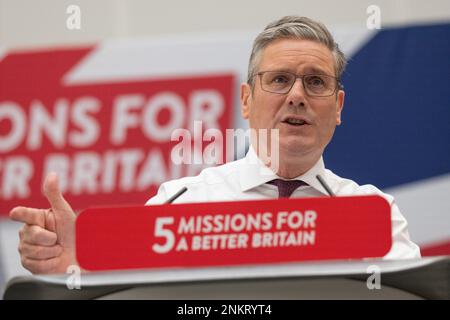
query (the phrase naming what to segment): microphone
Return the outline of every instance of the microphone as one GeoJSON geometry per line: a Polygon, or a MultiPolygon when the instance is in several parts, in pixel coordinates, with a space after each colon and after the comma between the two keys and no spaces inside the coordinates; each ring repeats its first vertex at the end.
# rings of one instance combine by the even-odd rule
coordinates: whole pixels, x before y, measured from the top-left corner
{"type": "Polygon", "coordinates": [[[331,189],[322,177],[318,174],[317,173],[316,177],[321,184],[322,186],[327,192],[331,197],[335,197],[335,195],[332,191],[331,189]]]}
{"type": "Polygon", "coordinates": [[[181,189],[175,194],[167,200],[164,204],[169,204],[176,200],[179,197],[189,189],[186,186],[181,189]]]}

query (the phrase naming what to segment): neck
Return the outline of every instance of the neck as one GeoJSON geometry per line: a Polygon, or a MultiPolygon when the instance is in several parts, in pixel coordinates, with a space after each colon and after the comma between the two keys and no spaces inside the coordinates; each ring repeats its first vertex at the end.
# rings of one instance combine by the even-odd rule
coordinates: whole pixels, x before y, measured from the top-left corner
{"type": "Polygon", "coordinates": [[[280,159],[279,170],[278,168],[277,175],[283,178],[292,179],[301,175],[302,175],[308,171],[316,164],[320,157],[313,159],[304,159],[300,158],[295,160],[295,162],[288,161],[280,159]]]}

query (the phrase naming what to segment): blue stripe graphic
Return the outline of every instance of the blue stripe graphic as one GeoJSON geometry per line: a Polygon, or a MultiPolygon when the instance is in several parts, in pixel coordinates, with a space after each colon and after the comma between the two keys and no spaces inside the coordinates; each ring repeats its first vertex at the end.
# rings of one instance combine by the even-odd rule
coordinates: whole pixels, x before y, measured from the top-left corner
{"type": "Polygon", "coordinates": [[[326,150],[324,156],[327,166],[341,176],[350,178],[361,184],[370,183],[382,188],[394,186],[444,174],[450,172],[450,24],[383,29],[351,58],[343,78],[346,94],[342,125],[337,128],[334,138],[326,150]]]}

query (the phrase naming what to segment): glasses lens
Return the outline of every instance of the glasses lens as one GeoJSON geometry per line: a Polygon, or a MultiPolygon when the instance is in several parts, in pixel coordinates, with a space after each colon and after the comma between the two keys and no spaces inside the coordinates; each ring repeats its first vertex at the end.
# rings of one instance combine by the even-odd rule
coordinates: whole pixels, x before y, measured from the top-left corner
{"type": "Polygon", "coordinates": [[[304,78],[304,85],[306,90],[309,95],[316,96],[328,96],[333,94],[336,88],[336,82],[335,78],[325,75],[306,75],[304,78]]]}
{"type": "Polygon", "coordinates": [[[292,85],[295,80],[295,76],[289,73],[283,72],[273,71],[275,72],[266,72],[261,75],[261,81],[262,89],[268,91],[276,93],[287,93],[290,89],[292,85]]]}

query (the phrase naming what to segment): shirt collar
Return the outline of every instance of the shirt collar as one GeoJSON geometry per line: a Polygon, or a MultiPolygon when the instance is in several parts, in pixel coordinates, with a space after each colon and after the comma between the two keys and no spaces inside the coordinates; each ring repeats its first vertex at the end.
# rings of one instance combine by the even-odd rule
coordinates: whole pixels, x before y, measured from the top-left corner
{"type": "MultiPolygon", "coordinates": [[[[239,175],[241,190],[244,192],[266,183],[274,179],[284,179],[276,175],[268,166],[267,167],[257,155],[253,147],[251,145],[245,157],[240,161],[243,161],[243,165],[239,167],[240,174],[239,175]]],[[[323,159],[321,156],[320,158],[313,167],[303,174],[291,180],[301,180],[307,183],[307,184],[325,195],[329,195],[317,179],[315,175],[320,174],[324,179],[326,173],[323,159]]],[[[331,189],[335,189],[333,185],[330,185],[331,189]]],[[[330,183],[335,181],[327,181],[325,182],[330,183]]]]}

